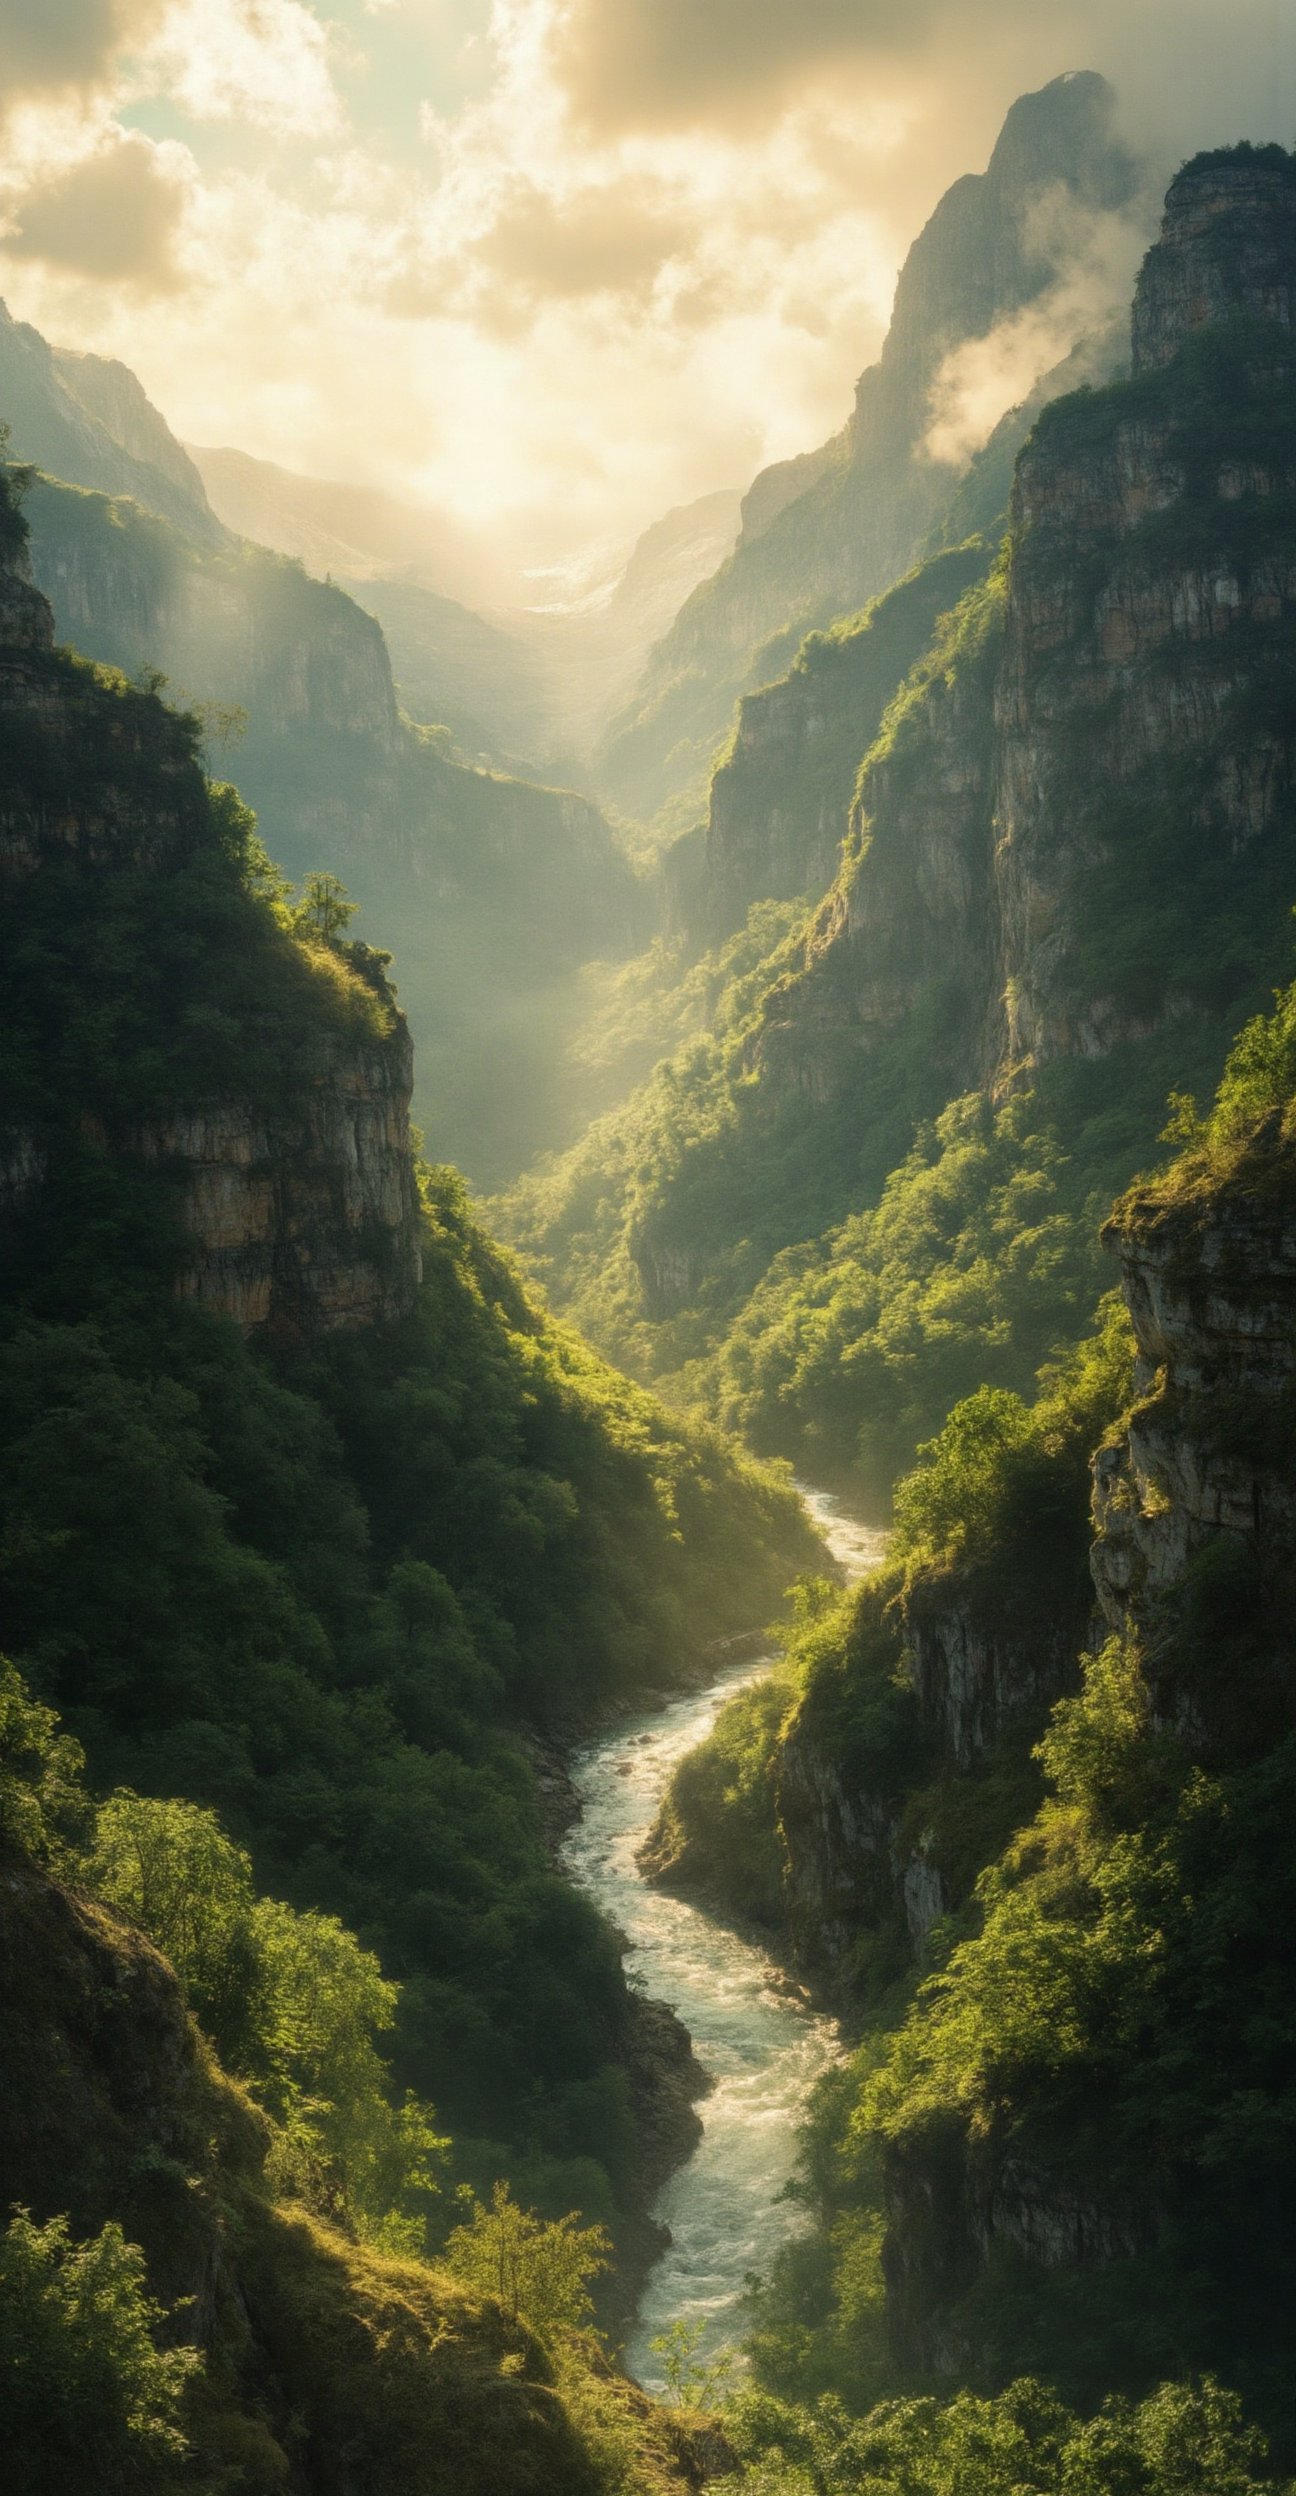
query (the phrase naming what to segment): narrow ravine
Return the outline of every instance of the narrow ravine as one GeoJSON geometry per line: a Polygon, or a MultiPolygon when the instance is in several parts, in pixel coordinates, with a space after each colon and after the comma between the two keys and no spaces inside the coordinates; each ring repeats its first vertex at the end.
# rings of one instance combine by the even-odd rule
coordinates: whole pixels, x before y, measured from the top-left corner
{"type": "MultiPolygon", "coordinates": [[[[585,1747],[572,1765],[582,1812],[564,1847],[565,1866],[626,1937],[630,1979],[677,2010],[715,2087],[700,2107],[705,2130],[694,2154],[666,2185],[653,2213],[671,2231],[672,2245],[650,2274],[627,2348],[628,2369],[651,2391],[663,2388],[660,2362],[649,2345],[676,2317],[703,2328],[698,2353],[704,2357],[740,2336],[746,2275],[766,2271],[779,2247],[801,2224],[795,2205],[780,2198],[794,2168],[797,2127],[811,2087],[840,2051],[834,2022],[809,2010],[759,1947],[726,1930],[703,1911],[648,1885],[634,1862],[677,1762],[706,1736],[727,1697],[763,1670],[769,1658],[732,1667],[712,1684],[585,1747]]],[[[831,1496],[803,1489],[806,1505],[843,1571],[852,1582],[882,1557],[884,1537],[845,1515],[831,1496]]]]}

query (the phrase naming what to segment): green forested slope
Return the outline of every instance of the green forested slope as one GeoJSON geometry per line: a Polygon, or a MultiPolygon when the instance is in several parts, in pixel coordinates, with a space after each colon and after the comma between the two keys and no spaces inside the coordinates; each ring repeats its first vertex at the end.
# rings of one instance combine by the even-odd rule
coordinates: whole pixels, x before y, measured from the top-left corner
{"type": "MultiPolygon", "coordinates": [[[[194,724],[69,656],[24,643],[7,652],[6,825],[20,827],[7,863],[2,950],[6,991],[0,1563],[9,1647],[87,1747],[93,1777],[214,1806],[282,1895],[344,1915],[403,1982],[399,2068],[480,2146],[477,2171],[530,2161],[540,2193],[608,2208],[630,2188],[635,2151],[621,2070],[629,2012],[611,1936],[549,1869],[533,1789],[509,1727],[573,1721],[595,1701],[685,1673],[702,1640],[760,1620],[811,1546],[796,1504],[712,1435],[677,1424],[544,1316],[474,1222],[452,1173],[424,1174],[422,1286],[384,1328],[252,1336],[171,1288],[190,1267],[185,1225],[208,1222],[217,1275],[227,1206],[235,1164],[201,1162],[224,1134],[303,1133],[322,1082],[358,1103],[398,1023],[378,956],[299,929],[233,792],[209,790],[194,759],[194,724]]],[[[331,1221],[327,1165],[315,1194],[265,1198],[297,1268],[311,1271],[313,1222],[331,1221]]],[[[392,1237],[362,1226],[352,1253],[381,1270],[392,1237]]],[[[24,630],[40,602],[13,588],[24,630]]]]}
{"type": "MultiPolygon", "coordinates": [[[[1020,458],[1012,527],[1001,566],[942,620],[863,759],[838,878],[821,907],[724,996],[711,1032],[661,1068],[621,1115],[524,1188],[505,1211],[510,1230],[597,1340],[773,1449],[885,1498],[897,1467],[977,1379],[1023,1388],[1051,1346],[1072,1340],[1097,1289],[1092,1246],[1097,1213],[1154,1148],[1169,1091],[1210,1089],[1233,1031],[1291,966],[1286,907],[1296,883],[1296,824],[1291,805],[1292,381],[1285,331],[1248,310],[1242,257],[1239,304],[1166,341],[1130,379],[1053,402],[1020,458]]],[[[1257,255],[1286,251],[1287,157],[1242,154],[1188,168],[1170,197],[1172,248],[1187,261],[1198,246],[1174,220],[1232,214],[1233,192],[1259,184],[1257,255]]]]}

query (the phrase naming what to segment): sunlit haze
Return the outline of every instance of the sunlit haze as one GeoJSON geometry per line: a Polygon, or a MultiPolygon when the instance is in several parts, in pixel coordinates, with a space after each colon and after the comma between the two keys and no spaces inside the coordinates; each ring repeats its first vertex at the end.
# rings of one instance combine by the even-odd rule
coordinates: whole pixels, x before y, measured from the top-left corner
{"type": "MultiPolygon", "coordinates": [[[[1168,163],[1200,143],[1292,135],[1296,19],[1283,0],[916,0],[421,0],[0,0],[4,96],[0,292],[54,341],[124,358],[183,438],[385,488],[448,512],[482,545],[484,593],[541,598],[608,560],[660,513],[820,440],[846,416],[853,379],[879,346],[899,260],[938,195],[961,172],[981,168],[1011,98],[1072,66],[1105,70],[1119,89],[1128,134],[1168,163]]],[[[957,456],[974,373],[942,447],[957,456]]]]}

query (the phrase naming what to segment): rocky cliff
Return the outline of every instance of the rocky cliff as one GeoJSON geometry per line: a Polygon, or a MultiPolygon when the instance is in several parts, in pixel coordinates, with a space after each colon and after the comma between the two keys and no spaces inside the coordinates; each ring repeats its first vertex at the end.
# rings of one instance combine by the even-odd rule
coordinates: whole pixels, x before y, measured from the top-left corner
{"type": "Polygon", "coordinates": [[[1290,1547],[1296,1527],[1292,1461],[1296,1389],[1296,1211],[1293,1207],[1291,1142],[1282,1113],[1274,1109],[1250,1137],[1224,1180],[1207,1166],[1185,1185],[1138,1188],[1122,1201],[1103,1236],[1119,1264],[1138,1349],[1136,1399],[1125,1428],[1095,1455],[1093,1576],[1100,1610],[1107,1627],[1147,1648],[1153,1701],[1158,1718],[1183,1739],[1211,1746],[1221,1694],[1190,1686],[1171,1660],[1163,1672],[1155,1660],[1176,1600],[1206,1553],[1259,1569],[1264,1555],[1290,1547]]]}
{"type": "MultiPolygon", "coordinates": [[[[245,2095],[224,2077],[186,2010],[176,1975],[139,1932],[5,1850],[0,1871],[0,1958],[7,2006],[0,2041],[0,2164],[7,2192],[38,2220],[66,2216],[75,2243],[114,2221],[145,2254],[149,2290],[168,2311],[167,2333],[200,2352],[204,2366],[186,2406],[184,2483],[209,2492],[235,2485],[258,2496],[333,2496],[361,2487],[377,2496],[431,2496],[451,2483],[466,2496],[591,2496],[604,2482],[575,2411],[556,2387],[553,2364],[527,2327],[439,2270],[384,2257],[295,2208],[275,2206],[261,2176],[269,2128],[245,2095]]],[[[637,2440],[663,2489],[696,2485],[689,2449],[629,2386],[618,2406],[623,2437],[637,2440]]],[[[50,2485],[82,2485],[79,2452],[60,2449],[70,2422],[60,2417],[40,2451],[50,2485]]]]}
{"type": "Polygon", "coordinates": [[[989,554],[975,546],[940,555],[854,620],[808,638],[787,676],[741,699],[732,742],[712,780],[702,868],[702,889],[691,915],[696,936],[711,942],[741,926],[753,902],[819,896],[835,879],[861,760],[875,741],[886,706],[932,639],[937,619],[989,565],[989,554]]]}
{"type": "MultiPolygon", "coordinates": [[[[1076,73],[1013,105],[984,175],[965,175],[949,189],[911,250],[898,282],[892,321],[880,360],[861,377],[848,424],[834,442],[757,480],[744,508],[744,526],[732,559],[691,597],[650,661],[635,699],[605,741],[601,765],[608,788],[623,803],[649,812],[702,774],[764,644],[799,620],[801,629],[856,610],[909,569],[953,490],[958,470],[926,449],[938,380],[952,355],[1043,297],[1078,260],[1101,221],[1130,213],[1132,235],[1140,231],[1136,169],[1112,135],[1113,97],[1102,78],[1076,73]]],[[[1053,364],[1077,341],[1085,316],[1055,324],[1053,364]]]]}
{"type": "MultiPolygon", "coordinates": [[[[1296,534],[1292,526],[1296,400],[1279,269],[1293,264],[1291,164],[1241,155],[1188,167],[1170,189],[1164,237],[1140,278],[1133,311],[1139,361],[1132,378],[1048,406],[1019,460],[1006,564],[946,618],[890,708],[858,781],[841,868],[795,959],[781,954],[740,1053],[717,1146],[689,1144],[639,1196],[633,1244],[651,1308],[664,1250],[687,1258],[692,1205],[719,1184],[737,1124],[751,1164],[767,1156],[765,1197],[786,1205],[780,1248],[820,1228],[814,1196],[789,1202],[789,1122],[802,1131],[797,1151],[815,1168],[805,1103],[824,1134],[820,1159],[876,1170],[877,1140],[906,1090],[920,1118],[946,1097],[983,1090],[1002,1101],[1027,1083],[1086,1085],[1087,1114],[1108,1117],[1121,1090],[1130,1159],[1102,1177],[1120,1183],[1152,1140],[1175,1049],[1182,1077],[1215,1079],[1229,1031],[1285,968],[1279,930],[1296,871],[1296,742],[1287,692],[1296,624],[1296,534]],[[1226,268],[1239,275],[1233,311],[1217,319],[1226,268]],[[1230,243],[1239,222],[1260,235],[1252,256],[1230,243]]],[[[783,767],[805,793],[800,840],[814,850],[816,685],[865,659],[869,634],[811,643],[806,670],[745,705],[732,760],[719,775],[706,857],[737,908],[749,858],[783,873],[783,767]]],[[[698,1280],[730,1250],[709,1240],[698,1280]]],[[[738,1209],[749,1238],[754,1185],[738,1209]]]]}
{"type": "Polygon", "coordinates": [[[1268,1034],[1255,1025],[1238,1046],[1212,1124],[1167,1173],[1129,1193],[1106,1228],[1138,1346],[1134,1405],[1094,1454],[1092,1571],[1099,1609],[1086,1662],[1088,1738],[1100,1744],[1087,1776],[1071,1753],[1063,1800],[1018,1842],[999,1890],[1042,1883],[1050,1948],[1098,1947],[1096,1900],[1117,1897],[1136,1937],[1120,1981],[1134,1997],[1119,2037],[1099,2007],[1078,2013],[1080,2086],[1062,2058],[1050,2074],[1037,2059],[1000,2067],[993,2106],[978,2119],[900,2125],[890,2158],[887,2284],[894,2340],[907,2361],[940,2374],[1002,2359],[989,2284],[1019,2267],[1021,2291],[1054,2317],[1107,2308],[1113,2348],[1135,2363],[1137,2299],[1195,2250],[1202,2282],[1232,2281],[1193,2318],[1218,2349],[1240,2330],[1265,2338],[1258,2278],[1283,2257],[1271,2244],[1263,2206],[1276,2187],[1276,2133],[1233,2134],[1210,2110],[1215,2088],[1236,2111],[1244,2086],[1256,2125],[1284,2080],[1247,2021],[1247,2006],[1284,1981],[1268,1963],[1275,1847],[1285,1858],[1290,1834],[1260,1796],[1284,1794],[1293,1723],[1291,1589],[1296,1527],[1292,1464],[1296,1435],[1296,1205],[1288,993],[1268,1034]],[[1209,1934],[1223,1916],[1228,1963],[1211,1986],[1209,1934]],[[1139,1892],[1139,1861],[1157,1861],[1158,1904],[1139,1892]],[[1197,2077],[1177,2101],[1168,2077],[1174,2055],[1197,2077]],[[1158,1955],[1150,1984],[1135,1975],[1137,1953],[1158,1955]],[[1050,1854],[1074,1888],[1049,1891],[1050,1854]],[[1268,1088],[1273,1104],[1256,1115],[1245,1094],[1268,1088]],[[1118,1729],[1109,1694],[1118,1686],[1126,1713],[1118,1729]],[[1234,2238],[1248,2247],[1242,2277],[1234,2238]],[[1195,2061],[1212,2032],[1209,2064],[1195,2061]]]}
{"type": "Polygon", "coordinates": [[[209,706],[208,764],[220,776],[234,769],[274,854],[296,875],[330,861],[362,904],[402,927],[406,1003],[419,1041],[420,1115],[435,1150],[464,1164],[482,1183],[509,1175],[553,1133],[564,1018],[575,1009],[565,989],[582,963],[632,950],[647,921],[642,889],[598,809],[584,797],[462,762],[447,731],[414,728],[399,707],[381,625],[338,586],[310,578],[297,563],[242,542],[206,544],[134,503],[39,478],[28,499],[33,567],[61,635],[92,657],[140,678],[161,664],[178,700],[209,706]],[[507,1087],[478,1023],[514,1014],[530,1024],[528,1081],[507,1087]]]}
{"type": "Polygon", "coordinates": [[[294,1336],[371,1323],[410,1306],[419,1276],[419,1224],[408,1125],[413,1050],[376,956],[359,947],[312,947],[249,917],[246,939],[261,956],[261,982],[235,954],[222,965],[220,943],[238,948],[238,897],[226,828],[195,760],[192,727],[158,702],[54,648],[51,610],[25,574],[20,526],[11,514],[9,558],[0,581],[0,866],[15,1023],[32,1018],[32,1055],[20,1048],[7,1104],[6,1205],[12,1231],[38,1234],[43,1195],[66,1188],[77,1153],[164,1177],[159,1219],[178,1221],[174,1288],[248,1327],[294,1336]],[[135,965],[126,929],[101,967],[107,990],[98,1010],[128,1057],[114,1069],[96,1062],[94,1019],[54,1021],[39,973],[45,948],[75,944],[77,928],[120,917],[143,886],[164,947],[171,904],[179,954],[135,965]],[[209,895],[213,955],[201,971],[182,943],[209,895]],[[154,1052],[172,1036],[175,1082],[161,1087],[154,1052]],[[212,1042],[219,1062],[202,1072],[201,1047],[212,1042]],[[105,1075],[119,1078],[99,1108],[105,1075]]]}

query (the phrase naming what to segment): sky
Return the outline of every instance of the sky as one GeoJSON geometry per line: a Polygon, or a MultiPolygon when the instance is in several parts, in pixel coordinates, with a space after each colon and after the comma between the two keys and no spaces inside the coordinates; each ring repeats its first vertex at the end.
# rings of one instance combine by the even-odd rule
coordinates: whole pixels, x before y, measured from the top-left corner
{"type": "Polygon", "coordinates": [[[482,542],[502,581],[580,575],[666,510],[823,439],[844,421],[854,379],[879,348],[903,251],[950,180],[983,166],[1013,96],[1069,68],[1100,68],[1115,82],[1130,136],[1165,161],[1238,137],[1296,139],[1296,0],[0,0],[0,295],[58,343],[122,357],[184,439],[238,447],[316,476],[354,478],[444,510],[482,542]]]}

